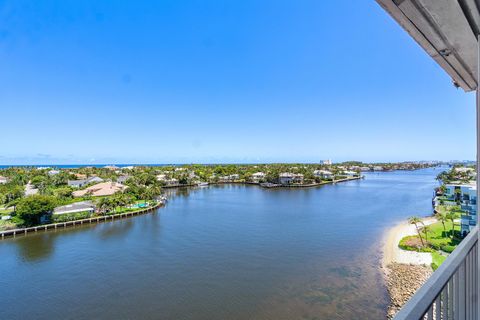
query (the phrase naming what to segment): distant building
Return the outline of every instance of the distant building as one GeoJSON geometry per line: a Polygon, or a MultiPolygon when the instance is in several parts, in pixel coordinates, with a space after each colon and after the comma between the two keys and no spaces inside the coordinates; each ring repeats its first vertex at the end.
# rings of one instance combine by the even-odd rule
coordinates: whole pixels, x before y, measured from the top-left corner
{"type": "Polygon", "coordinates": [[[357,172],[353,171],[351,171],[345,170],[347,171],[343,171],[342,175],[344,175],[348,177],[354,177],[358,175],[357,172]]]}
{"type": "Polygon", "coordinates": [[[332,179],[334,175],[333,174],[332,172],[325,170],[315,170],[313,173],[315,177],[316,177],[324,179],[332,179]]]}
{"type": "Polygon", "coordinates": [[[166,185],[171,186],[175,186],[179,185],[179,180],[175,178],[170,178],[172,179],[167,179],[165,180],[166,184],[166,185]]]}
{"type": "Polygon", "coordinates": [[[222,182],[233,182],[239,179],[240,178],[239,174],[230,174],[232,175],[223,176],[219,177],[219,181],[222,182]]]}
{"type": "Polygon", "coordinates": [[[382,171],[385,169],[381,166],[374,166],[373,169],[373,171],[382,171]]]}
{"type": "Polygon", "coordinates": [[[251,175],[251,181],[254,182],[259,182],[265,179],[266,178],[266,174],[263,172],[256,172],[251,175]]]}
{"type": "Polygon", "coordinates": [[[105,169],[107,169],[113,171],[119,170],[120,168],[118,166],[114,165],[108,165],[103,167],[105,169]]]}
{"type": "Polygon", "coordinates": [[[320,163],[324,165],[332,165],[332,160],[328,159],[329,160],[321,160],[320,163]]]}
{"type": "Polygon", "coordinates": [[[105,181],[101,178],[96,176],[95,177],[91,177],[86,179],[80,180],[68,180],[67,184],[72,187],[77,188],[81,188],[89,184],[94,183],[99,183],[105,181]]]}
{"type": "Polygon", "coordinates": [[[5,184],[9,181],[8,180],[6,177],[0,176],[0,184],[5,184]]]}
{"type": "Polygon", "coordinates": [[[67,205],[56,207],[53,212],[54,215],[68,214],[82,212],[88,212],[93,213],[95,210],[95,205],[90,201],[80,201],[82,202],[78,202],[67,205]]]}
{"type": "Polygon", "coordinates": [[[477,224],[477,187],[475,181],[470,183],[462,184],[448,184],[445,186],[446,188],[444,195],[448,200],[453,201],[460,204],[461,210],[465,212],[461,217],[461,231],[462,235],[465,235],[471,231],[477,224]]]}
{"type": "Polygon", "coordinates": [[[288,185],[289,184],[299,183],[303,183],[303,178],[304,178],[303,174],[298,174],[286,172],[279,174],[279,183],[282,184],[288,185]]]}
{"type": "Polygon", "coordinates": [[[74,197],[81,197],[86,195],[89,194],[93,196],[108,196],[124,190],[128,188],[127,187],[119,183],[115,182],[102,182],[89,187],[83,190],[74,191],[73,194],[74,197]]]}
{"type": "Polygon", "coordinates": [[[131,178],[132,177],[127,175],[123,175],[117,178],[117,182],[120,183],[124,184],[127,180],[131,178]]]}
{"type": "Polygon", "coordinates": [[[48,170],[48,175],[52,176],[55,175],[59,174],[61,172],[58,170],[50,170],[49,172],[48,170]]]}
{"type": "Polygon", "coordinates": [[[165,174],[160,174],[156,176],[157,181],[165,181],[167,179],[165,174]]]}

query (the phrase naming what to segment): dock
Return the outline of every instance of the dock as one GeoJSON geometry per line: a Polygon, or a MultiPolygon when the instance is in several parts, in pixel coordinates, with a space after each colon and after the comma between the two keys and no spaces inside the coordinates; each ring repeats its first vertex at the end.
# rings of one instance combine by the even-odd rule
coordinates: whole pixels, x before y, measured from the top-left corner
{"type": "Polygon", "coordinates": [[[32,227],[15,229],[3,231],[0,232],[0,237],[2,240],[8,237],[14,237],[34,233],[52,230],[63,229],[80,225],[97,223],[115,220],[133,216],[142,215],[155,210],[166,203],[162,201],[151,207],[139,210],[109,215],[99,216],[83,219],[57,223],[48,224],[32,227]]]}

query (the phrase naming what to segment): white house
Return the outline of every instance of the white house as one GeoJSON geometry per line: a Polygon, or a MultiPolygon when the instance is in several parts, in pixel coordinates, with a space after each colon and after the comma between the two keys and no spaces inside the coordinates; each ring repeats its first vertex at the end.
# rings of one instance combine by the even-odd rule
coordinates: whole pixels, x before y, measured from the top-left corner
{"type": "Polygon", "coordinates": [[[239,179],[240,178],[239,174],[230,174],[232,175],[223,176],[219,177],[219,181],[224,182],[232,182],[239,179]]]}
{"type": "Polygon", "coordinates": [[[8,180],[6,177],[0,176],[0,184],[5,184],[9,181],[8,180]]]}
{"type": "Polygon", "coordinates": [[[52,176],[55,175],[59,174],[61,172],[58,170],[50,170],[49,172],[48,170],[48,175],[52,176]]]}
{"type": "Polygon", "coordinates": [[[82,202],[78,202],[67,205],[56,207],[53,212],[54,215],[68,214],[73,213],[84,212],[88,212],[93,213],[95,210],[95,205],[90,201],[80,201],[82,202]]]}
{"type": "Polygon", "coordinates": [[[313,173],[315,177],[318,177],[324,179],[332,179],[334,175],[333,174],[332,172],[325,170],[315,170],[313,173]]]}
{"type": "Polygon", "coordinates": [[[117,179],[117,182],[120,183],[124,184],[127,180],[131,178],[131,176],[127,175],[121,175],[123,176],[119,176],[117,179]]]}
{"type": "Polygon", "coordinates": [[[302,183],[304,178],[303,174],[298,174],[286,172],[279,174],[279,183],[281,184],[285,184],[302,183]]]}
{"type": "Polygon", "coordinates": [[[77,188],[81,188],[86,185],[93,183],[100,183],[104,181],[102,178],[96,176],[81,180],[68,180],[67,184],[72,187],[77,188]]]}
{"type": "Polygon", "coordinates": [[[172,179],[166,179],[165,181],[168,186],[175,186],[179,184],[179,180],[175,178],[170,178],[172,179]]]}
{"type": "Polygon", "coordinates": [[[353,171],[350,171],[346,170],[345,172],[344,170],[342,174],[348,177],[353,177],[357,176],[357,172],[353,171]]]}
{"type": "Polygon", "coordinates": [[[265,179],[266,175],[264,172],[256,172],[251,175],[251,179],[253,182],[257,182],[261,181],[265,179]]]}

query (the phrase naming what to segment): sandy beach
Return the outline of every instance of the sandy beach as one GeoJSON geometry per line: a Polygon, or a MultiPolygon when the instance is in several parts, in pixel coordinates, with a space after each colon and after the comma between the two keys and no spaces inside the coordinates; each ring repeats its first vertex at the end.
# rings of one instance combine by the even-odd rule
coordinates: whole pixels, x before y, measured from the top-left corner
{"type": "MultiPolygon", "coordinates": [[[[432,258],[430,253],[407,251],[403,250],[398,247],[399,242],[403,237],[418,234],[415,226],[406,221],[399,224],[388,231],[385,239],[383,251],[382,268],[384,272],[388,291],[390,295],[391,301],[388,311],[388,319],[392,318],[424,282],[428,279],[432,272],[431,266],[432,258]]],[[[436,222],[436,218],[426,218],[421,221],[426,225],[436,222]]]]}
{"type": "MultiPolygon", "coordinates": [[[[403,237],[418,234],[415,226],[405,221],[399,224],[388,231],[384,243],[382,266],[385,270],[388,265],[393,263],[423,265],[429,266],[432,261],[431,253],[420,252],[406,251],[399,248],[398,245],[400,241],[403,237]]],[[[426,225],[436,222],[436,218],[425,218],[422,222],[426,225]]]]}

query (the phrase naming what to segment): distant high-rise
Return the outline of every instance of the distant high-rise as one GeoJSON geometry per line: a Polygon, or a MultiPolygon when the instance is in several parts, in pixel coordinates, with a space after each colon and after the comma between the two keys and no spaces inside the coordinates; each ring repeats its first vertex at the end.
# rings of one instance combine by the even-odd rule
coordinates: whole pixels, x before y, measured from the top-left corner
{"type": "Polygon", "coordinates": [[[332,165],[332,161],[329,159],[327,160],[321,160],[320,163],[326,165],[332,165]]]}

